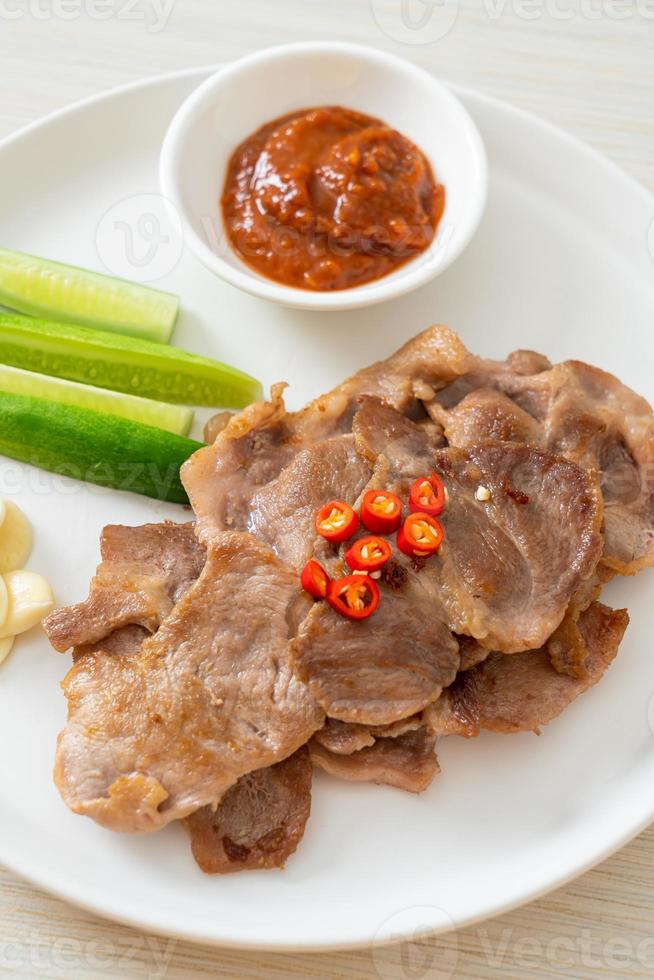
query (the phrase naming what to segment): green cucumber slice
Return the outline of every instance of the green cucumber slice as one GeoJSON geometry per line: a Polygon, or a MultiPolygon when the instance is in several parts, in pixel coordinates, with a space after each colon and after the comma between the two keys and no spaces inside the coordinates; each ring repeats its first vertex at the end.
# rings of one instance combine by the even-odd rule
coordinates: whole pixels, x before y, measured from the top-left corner
{"type": "Polygon", "coordinates": [[[179,477],[180,465],[203,444],[156,428],[85,408],[60,404],[44,399],[0,392],[0,453],[53,472],[103,486],[130,491],[170,502],[189,503],[179,477]]]}
{"type": "Polygon", "coordinates": [[[216,361],[175,348],[130,337],[117,335],[69,324],[55,323],[14,314],[0,314],[0,362],[24,369],[170,403],[239,409],[261,398],[261,384],[245,373],[216,361]]]}
{"type": "Polygon", "coordinates": [[[169,341],[179,311],[179,298],[173,294],[139,284],[27,254],[0,248],[0,304],[23,313],[64,322],[76,323],[164,343],[169,341]]]}
{"type": "Polygon", "coordinates": [[[0,364],[0,392],[10,393],[48,399],[56,402],[100,411],[166,430],[181,435],[188,435],[193,421],[193,411],[188,408],[112,391],[0,364]]]}

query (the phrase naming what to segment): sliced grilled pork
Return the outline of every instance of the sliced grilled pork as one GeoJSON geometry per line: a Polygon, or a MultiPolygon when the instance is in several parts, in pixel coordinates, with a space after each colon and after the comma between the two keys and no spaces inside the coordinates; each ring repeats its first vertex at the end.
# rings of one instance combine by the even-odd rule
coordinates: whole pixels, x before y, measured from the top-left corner
{"type": "Polygon", "coordinates": [[[512,652],[540,646],[562,621],[571,599],[592,575],[601,554],[602,500],[597,482],[590,473],[565,459],[521,445],[482,442],[466,450],[434,448],[424,429],[376,399],[365,398],[352,426],[360,451],[374,462],[385,460],[386,466],[378,469],[383,487],[404,495],[410,480],[437,467],[448,490],[448,505],[441,518],[446,536],[438,558],[427,562],[423,570],[406,570],[407,578],[418,573],[423,583],[436,578],[438,585],[434,614],[444,607],[450,630],[476,638],[486,648],[512,652]],[[477,500],[481,488],[489,499],[477,500]]]}
{"type": "Polygon", "coordinates": [[[375,741],[380,738],[395,738],[408,732],[417,730],[424,725],[423,714],[419,713],[389,725],[377,726],[370,726],[341,722],[335,719],[327,718],[324,727],[314,734],[314,741],[330,752],[343,755],[347,755],[366,747],[374,745],[375,741]]]}
{"type": "MultiPolygon", "coordinates": [[[[312,610],[292,646],[293,667],[329,714],[344,721],[384,725],[415,713],[435,698],[454,677],[459,664],[457,646],[443,620],[436,615],[439,601],[435,587],[421,580],[407,563],[401,568],[405,579],[401,593],[389,589],[375,615],[368,622],[352,624],[321,603],[312,610]]],[[[385,443],[394,467],[424,467],[431,454],[428,432],[372,397],[356,415],[355,435],[341,435],[301,450],[277,478],[253,496],[249,528],[270,544],[284,561],[298,570],[314,553],[336,575],[344,573],[343,560],[316,535],[314,522],[316,509],[329,498],[339,497],[354,504],[373,476],[370,461],[376,453],[363,441],[366,431],[385,443]],[[410,453],[421,446],[424,454],[417,460],[410,453]],[[387,430],[378,427],[386,419],[387,430]]],[[[384,460],[384,471],[389,472],[390,461],[384,460]]]]}
{"type": "Polygon", "coordinates": [[[291,675],[285,650],[305,607],[298,593],[297,576],[289,572],[266,547],[247,534],[224,533],[213,542],[200,578],[191,586],[153,637],[147,638],[136,655],[118,658],[101,653],[80,657],[63,682],[69,702],[69,718],[58,744],[54,777],[64,799],[73,811],[90,816],[111,830],[151,831],[215,802],[244,774],[273,764],[293,754],[323,723],[325,717],[306,688],[291,675]]]}
{"type": "Polygon", "coordinates": [[[442,517],[446,537],[438,555],[426,565],[423,575],[436,576],[451,630],[471,636],[489,649],[512,653],[540,647],[562,621],[573,595],[593,573],[602,552],[601,524],[602,502],[595,476],[570,461],[520,444],[488,443],[462,450],[450,448],[436,452],[435,463],[448,492],[448,506],[442,517]],[[486,499],[478,500],[480,486],[491,495],[486,499]]]}
{"type": "Polygon", "coordinates": [[[185,824],[190,834],[193,856],[202,870],[210,874],[269,868],[283,868],[287,859],[297,848],[303,836],[311,805],[312,764],[307,748],[303,747],[288,758],[272,766],[243,775],[223,797],[217,808],[204,807],[187,818],[185,824]]]}
{"type": "Polygon", "coordinates": [[[402,413],[414,417],[422,417],[423,411],[420,402],[472,369],[476,361],[456,334],[445,325],[434,325],[412,338],[391,356],[360,371],[331,392],[311,403],[310,408],[339,401],[344,405],[343,418],[349,427],[360,395],[376,396],[402,413]]]}
{"type": "Polygon", "coordinates": [[[595,467],[599,471],[605,506],[605,563],[621,574],[632,574],[641,568],[654,564],[654,418],[649,404],[611,375],[580,362],[568,362],[553,369],[550,377],[551,402],[544,426],[547,445],[588,467],[595,467]]]}
{"type": "MultiPolygon", "coordinates": [[[[97,641],[79,645],[73,648],[73,661],[87,654],[101,652],[118,656],[128,656],[137,653],[145,639],[152,634],[142,626],[134,624],[120,627],[97,641]]],[[[117,591],[126,584],[118,580],[115,585],[117,591]]]]}
{"type": "Polygon", "coordinates": [[[294,434],[284,405],[283,396],[285,384],[273,385],[270,401],[253,404],[231,418],[212,444],[196,452],[182,467],[181,474],[198,521],[199,537],[204,538],[220,530],[246,530],[249,513],[249,502],[255,490],[274,479],[290,461],[300,447],[295,445],[294,434]]]}
{"type": "Polygon", "coordinates": [[[104,528],[101,537],[101,562],[91,583],[89,598],[79,604],[56,610],[42,622],[46,633],[54,648],[63,652],[71,647],[86,644],[97,644],[116,630],[129,625],[137,625],[152,634],[202,570],[206,555],[195,536],[192,523],[182,524],[163,522],[137,527],[110,525],[104,528]]]}
{"type": "Polygon", "coordinates": [[[628,622],[627,610],[613,610],[595,601],[579,618],[578,627],[586,649],[587,673],[584,678],[574,678],[557,672],[552,665],[546,648],[509,656],[493,653],[480,665],[459,675],[455,683],[427,713],[428,724],[439,734],[476,735],[481,728],[504,733],[536,731],[556,717],[577,697],[599,681],[615,656],[628,622]]]}
{"type": "Polygon", "coordinates": [[[519,442],[537,446],[541,445],[541,432],[539,422],[504,393],[490,388],[482,387],[474,390],[464,397],[460,403],[449,412],[434,412],[442,420],[448,442],[453,446],[464,448],[488,441],[519,442]]]}
{"type": "MultiPolygon", "coordinates": [[[[487,388],[509,392],[516,379],[522,377],[530,379],[551,369],[552,365],[546,356],[530,350],[518,350],[509,354],[504,361],[480,358],[468,353],[468,360],[461,358],[461,363],[467,365],[452,382],[441,387],[430,400],[425,399],[429,414],[439,422],[441,418],[440,411],[442,407],[449,409],[459,404],[468,394],[481,388],[487,388]]],[[[522,407],[531,415],[538,417],[537,403],[540,396],[536,387],[531,398],[522,407]]]]}
{"type": "Polygon", "coordinates": [[[577,361],[554,366],[541,355],[528,351],[514,352],[503,362],[475,358],[449,329],[432,326],[388,359],[360,372],[298,413],[286,414],[281,396],[282,386],[276,386],[271,403],[254,406],[234,418],[212,446],[200,451],[184,466],[184,482],[199,519],[200,534],[209,534],[224,527],[245,527],[251,490],[274,479],[299,449],[319,439],[349,431],[358,398],[366,394],[379,396],[404,414],[418,419],[423,405],[437,423],[444,425],[449,444],[463,448],[489,440],[517,441],[539,446],[601,472],[605,505],[606,534],[605,561],[617,571],[630,574],[654,561],[654,422],[649,405],[611,375],[577,361]]]}
{"type": "Polygon", "coordinates": [[[424,728],[392,738],[378,738],[371,747],[364,747],[348,755],[331,752],[314,737],[309,744],[312,761],[325,771],[340,778],[356,782],[371,782],[390,785],[414,793],[420,793],[426,789],[440,770],[434,750],[435,737],[424,728]]]}
{"type": "Polygon", "coordinates": [[[604,563],[619,573],[630,574],[654,563],[654,417],[648,403],[610,374],[582,362],[570,361],[553,366],[521,351],[522,359],[513,354],[504,362],[479,361],[471,371],[440,392],[427,406],[432,417],[443,425],[449,444],[467,448],[485,438],[527,442],[571,459],[588,469],[599,471],[605,507],[604,563]]]}
{"type": "Polygon", "coordinates": [[[434,396],[434,392],[470,369],[475,361],[455,334],[446,327],[436,326],[421,333],[388,358],[362,370],[330,392],[316,399],[300,412],[286,413],[283,401],[283,385],[274,386],[270,401],[253,405],[230,420],[213,444],[198,451],[182,466],[182,479],[197,518],[198,533],[204,541],[223,529],[246,529],[249,516],[249,503],[253,492],[276,478],[302,448],[333,436],[349,432],[360,395],[376,395],[405,414],[424,416],[421,398],[434,396]]]}
{"type": "Polygon", "coordinates": [[[538,729],[599,678],[616,652],[628,618],[594,602],[601,545],[602,498],[593,470],[601,471],[606,514],[605,562],[613,569],[632,571],[654,560],[654,482],[649,465],[654,448],[650,407],[609,376],[573,361],[553,368],[541,355],[519,351],[500,363],[473,358],[452,332],[436,326],[295,414],[285,412],[282,384],[274,387],[271,398],[211,427],[216,442],[195,454],[184,467],[184,481],[197,514],[196,531],[209,548],[207,563],[189,524],[107,529],[89,600],[49,617],[47,630],[58,649],[76,646],[76,663],[65,681],[70,720],[59,741],[55,777],[70,807],[117,831],[148,831],[187,817],[197,861],[210,872],[282,865],[301,838],[309,807],[310,762],[300,748],[308,739],[315,763],[344,778],[391,783],[418,793],[439,769],[433,750],[434,732],[474,735],[482,728],[505,732],[538,729]],[[355,503],[366,488],[386,488],[405,495],[412,480],[434,467],[441,472],[450,498],[444,515],[445,541],[438,557],[422,563],[395,552],[381,579],[382,602],[372,618],[355,624],[299,593],[298,571],[313,554],[335,575],[344,573],[343,553],[315,536],[314,511],[331,496],[355,503]]]}
{"type": "Polygon", "coordinates": [[[599,597],[605,584],[617,573],[603,564],[599,564],[593,576],[575,593],[563,621],[547,642],[547,651],[553,666],[558,672],[582,679],[589,677],[593,671],[593,658],[589,654],[585,640],[579,626],[580,615],[599,597]]]}
{"type": "MultiPolygon", "coordinates": [[[[249,503],[248,529],[271,546],[282,560],[298,571],[313,554],[327,564],[333,563],[335,553],[315,533],[315,513],[329,499],[342,499],[354,505],[369,486],[378,486],[380,482],[429,471],[433,463],[435,448],[443,442],[440,434],[431,426],[418,425],[375,397],[364,396],[354,418],[352,433],[321,440],[300,450],[276,478],[255,493],[249,503]]],[[[342,561],[336,568],[342,573],[342,561]]],[[[361,527],[360,534],[368,533],[361,527]]]]}
{"type": "Polygon", "coordinates": [[[328,500],[339,499],[354,502],[367,484],[371,475],[371,467],[356,451],[354,435],[342,435],[318,442],[300,451],[278,477],[259,490],[251,499],[248,529],[271,546],[280,559],[299,572],[319,544],[315,528],[315,512],[328,500]]]}
{"type": "MultiPolygon", "coordinates": [[[[321,603],[312,610],[291,645],[291,665],[331,718],[362,724],[388,724],[416,713],[439,697],[440,689],[450,684],[461,663],[451,631],[473,637],[488,649],[516,652],[541,646],[562,621],[573,595],[593,572],[601,554],[601,494],[591,474],[567,460],[520,445],[488,443],[471,450],[433,449],[424,430],[386,405],[368,397],[357,414],[353,426],[359,450],[376,467],[370,484],[401,493],[409,480],[435,465],[443,475],[450,500],[443,518],[446,539],[438,556],[424,564],[412,562],[396,552],[380,585],[382,601],[375,615],[365,622],[352,624],[321,603]],[[476,492],[483,484],[491,494],[489,501],[478,501],[476,492]]],[[[312,500],[311,489],[296,476],[292,484],[299,500],[312,500]]]]}
{"type": "Polygon", "coordinates": [[[458,635],[457,639],[459,643],[460,656],[461,660],[460,667],[461,671],[469,670],[476,666],[487,658],[491,651],[482,646],[475,640],[471,637],[458,635]]]}
{"type": "Polygon", "coordinates": [[[355,623],[340,616],[324,603],[317,603],[303,622],[290,646],[292,667],[297,677],[306,684],[330,717],[344,721],[370,725],[389,724],[415,714],[438,697],[442,689],[452,683],[459,666],[458,645],[438,612],[439,602],[438,595],[429,583],[414,574],[405,581],[400,592],[382,585],[382,600],[374,615],[367,620],[355,623]]]}
{"type": "Polygon", "coordinates": [[[434,452],[444,444],[442,428],[424,420],[416,422],[403,415],[387,403],[376,397],[366,395],[359,399],[359,406],[352,423],[352,430],[359,453],[374,466],[380,456],[387,460],[390,474],[396,478],[413,478],[429,472],[433,468],[434,452]]]}

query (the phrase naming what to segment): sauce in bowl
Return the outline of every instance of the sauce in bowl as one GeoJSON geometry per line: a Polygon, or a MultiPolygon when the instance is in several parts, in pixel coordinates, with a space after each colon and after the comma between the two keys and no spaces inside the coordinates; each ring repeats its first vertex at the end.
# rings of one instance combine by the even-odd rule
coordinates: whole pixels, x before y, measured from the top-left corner
{"type": "Polygon", "coordinates": [[[264,125],[237,147],[230,160],[221,201],[223,218],[231,245],[244,262],[262,275],[289,286],[318,291],[342,290],[380,279],[423,251],[431,244],[444,209],[445,190],[435,179],[425,155],[407,138],[378,119],[342,107],[322,107],[297,111],[264,125]]]}

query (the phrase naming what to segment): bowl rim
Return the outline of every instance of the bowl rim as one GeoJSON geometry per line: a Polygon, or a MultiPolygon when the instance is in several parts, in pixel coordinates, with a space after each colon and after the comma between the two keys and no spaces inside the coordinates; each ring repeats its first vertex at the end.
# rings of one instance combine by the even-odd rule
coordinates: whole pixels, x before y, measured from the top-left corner
{"type": "Polygon", "coordinates": [[[252,295],[289,307],[311,310],[346,310],[366,307],[400,297],[427,283],[447,269],[462,253],[476,233],[485,209],[488,193],[488,168],[486,151],[479,131],[468,111],[446,83],[439,80],[428,71],[401,57],[371,46],[349,42],[327,41],[306,41],[273,46],[265,48],[223,65],[195,89],[179,107],[168,126],[162,145],[159,163],[159,180],[163,197],[181,221],[185,243],[207,269],[228,283],[252,295]],[[210,105],[216,90],[261,65],[311,53],[348,55],[400,73],[430,87],[441,102],[446,105],[464,131],[474,165],[475,177],[465,222],[455,248],[446,249],[438,263],[425,263],[415,266],[409,261],[392,275],[343,290],[313,291],[285,285],[262,277],[244,264],[241,269],[233,266],[213,250],[196,231],[183,203],[180,166],[183,145],[194,119],[210,105]]]}

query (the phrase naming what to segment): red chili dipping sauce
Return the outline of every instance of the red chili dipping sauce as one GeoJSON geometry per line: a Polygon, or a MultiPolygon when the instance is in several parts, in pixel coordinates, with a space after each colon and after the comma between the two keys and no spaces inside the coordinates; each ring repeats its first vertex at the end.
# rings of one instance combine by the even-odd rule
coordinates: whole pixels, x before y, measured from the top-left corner
{"type": "Polygon", "coordinates": [[[433,239],[444,208],[445,190],[434,178],[429,163],[421,151],[405,137],[379,120],[342,107],[322,107],[297,111],[262,126],[236,149],[229,163],[222,199],[223,217],[232,247],[249,266],[268,278],[287,285],[317,291],[342,290],[379,279],[426,249],[433,239]]]}

